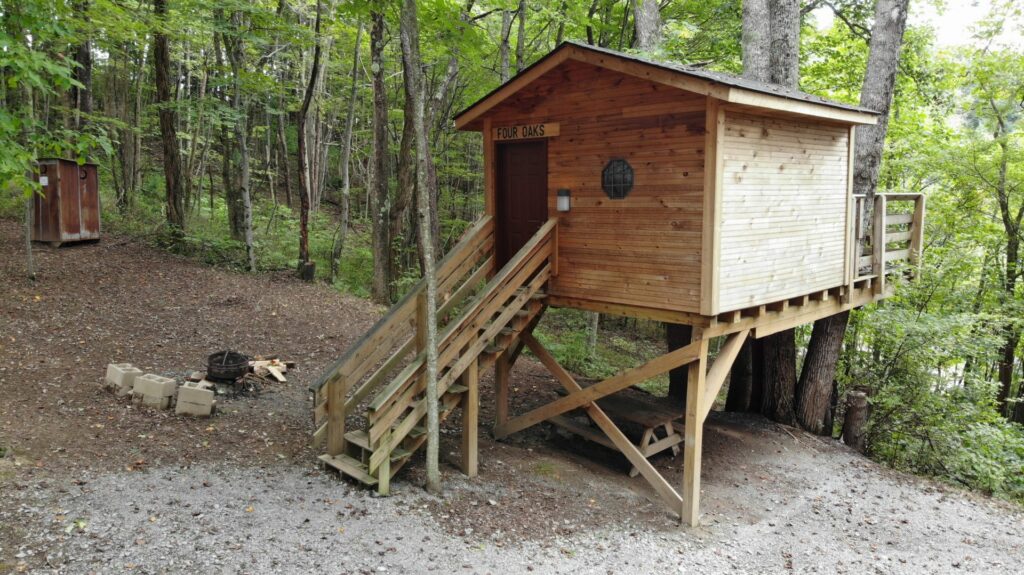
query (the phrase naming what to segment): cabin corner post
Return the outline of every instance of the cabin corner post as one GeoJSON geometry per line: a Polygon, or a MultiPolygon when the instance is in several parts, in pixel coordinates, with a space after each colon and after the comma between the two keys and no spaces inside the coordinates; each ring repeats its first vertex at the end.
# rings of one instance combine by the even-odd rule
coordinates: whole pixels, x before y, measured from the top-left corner
{"type": "Polygon", "coordinates": [[[684,524],[694,527],[699,526],[700,481],[704,416],[703,411],[707,366],[708,347],[709,341],[700,327],[694,327],[692,341],[699,342],[698,359],[689,364],[688,371],[684,441],[683,481],[681,518],[684,524]]]}
{"type": "Polygon", "coordinates": [[[492,119],[486,116],[483,120],[483,164],[484,204],[485,214],[493,217],[496,215],[495,202],[495,147],[492,126],[492,119]]]}
{"type": "Polygon", "coordinates": [[[855,155],[855,126],[851,125],[848,132],[847,151],[847,200],[846,237],[844,253],[845,257],[844,283],[847,291],[843,295],[844,299],[849,298],[853,288],[854,281],[857,275],[858,259],[860,255],[859,242],[856,232],[858,227],[854,221],[861,216],[856,208],[857,203],[854,197],[853,190],[855,155]]]}
{"type": "Polygon", "coordinates": [[[719,309],[719,271],[721,226],[719,224],[721,217],[723,158],[723,149],[725,126],[725,111],[721,106],[720,100],[708,96],[706,106],[705,131],[704,180],[702,216],[701,273],[700,283],[701,287],[700,310],[701,314],[707,316],[717,315],[719,309]]]}

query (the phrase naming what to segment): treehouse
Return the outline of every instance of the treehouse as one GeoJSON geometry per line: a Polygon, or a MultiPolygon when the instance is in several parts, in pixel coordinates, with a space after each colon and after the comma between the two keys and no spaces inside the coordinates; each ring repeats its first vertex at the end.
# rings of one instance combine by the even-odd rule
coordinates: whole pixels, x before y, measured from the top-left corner
{"type": "MultiPolygon", "coordinates": [[[[685,523],[697,524],[703,424],[743,342],[824,318],[886,297],[892,291],[887,279],[913,268],[921,256],[924,202],[920,195],[877,195],[869,201],[851,194],[855,126],[875,124],[875,112],[720,73],[650,61],[585,45],[566,43],[455,117],[456,128],[483,133],[485,212],[437,266],[441,300],[439,334],[439,407],[442,418],[461,412],[464,472],[475,475],[479,373],[493,366],[496,404],[495,436],[500,438],[545,421],[561,425],[621,452],[685,523]],[[690,325],[694,334],[690,344],[606,380],[582,387],[531,333],[548,306],[567,307],[690,325]],[[509,413],[510,368],[526,348],[552,372],[566,395],[523,414],[509,413]],[[686,410],[610,401],[629,386],[681,366],[688,366],[686,410]],[[683,445],[683,483],[677,491],[647,459],[654,453],[683,445]],[[618,421],[645,422],[644,437],[638,442],[623,433],[618,421]],[[584,430],[565,415],[583,410],[594,426],[584,430]],[[708,357],[710,340],[725,338],[714,359],[708,357]]],[[[326,447],[323,463],[386,494],[391,477],[425,441],[425,297],[419,284],[315,383],[315,442],[326,447]],[[358,429],[346,429],[347,415],[366,419],[358,429]]]]}

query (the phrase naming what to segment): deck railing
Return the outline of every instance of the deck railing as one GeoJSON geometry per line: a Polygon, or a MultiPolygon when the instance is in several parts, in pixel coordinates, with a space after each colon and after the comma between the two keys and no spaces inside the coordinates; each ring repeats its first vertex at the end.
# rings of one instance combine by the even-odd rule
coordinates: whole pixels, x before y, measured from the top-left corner
{"type": "Polygon", "coordinates": [[[865,195],[854,195],[855,203],[853,281],[871,280],[874,292],[879,294],[885,291],[886,274],[896,269],[904,269],[914,275],[921,263],[925,208],[925,195],[918,193],[878,193],[870,202],[865,195]]]}

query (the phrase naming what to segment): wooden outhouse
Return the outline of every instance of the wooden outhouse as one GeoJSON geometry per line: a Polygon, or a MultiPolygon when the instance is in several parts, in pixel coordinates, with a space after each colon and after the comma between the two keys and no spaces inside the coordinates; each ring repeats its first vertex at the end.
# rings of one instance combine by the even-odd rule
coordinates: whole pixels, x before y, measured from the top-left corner
{"type": "MultiPolygon", "coordinates": [[[[869,200],[851,194],[855,126],[876,123],[876,112],[720,73],[643,59],[582,44],[566,43],[455,117],[458,129],[483,132],[485,214],[437,266],[443,322],[439,327],[439,386],[442,418],[462,406],[464,471],[475,475],[478,371],[495,366],[496,437],[503,437],[544,421],[564,426],[620,451],[686,523],[697,524],[702,426],[743,342],[832,315],[888,296],[887,275],[911,269],[920,256],[925,201],[917,194],[879,194],[869,200]],[[599,383],[583,388],[531,334],[547,306],[566,307],[693,325],[692,343],[599,383]],[[639,442],[624,435],[613,418],[644,407],[613,408],[606,400],[633,384],[682,366],[688,366],[686,412],[669,413],[661,431],[651,426],[639,442]],[[520,415],[509,413],[511,366],[527,347],[565,388],[566,396],[520,415]],[[655,452],[684,445],[684,476],[681,495],[646,459],[655,452]],[[563,416],[582,408],[597,430],[586,431],[563,416]],[[725,338],[713,362],[708,358],[709,341],[725,338]]],[[[326,444],[325,464],[387,493],[390,478],[424,441],[424,296],[420,284],[315,383],[317,440],[326,444]],[[367,429],[345,431],[345,416],[368,399],[367,429]]]]}
{"type": "Polygon", "coordinates": [[[39,159],[38,170],[34,177],[41,187],[41,192],[35,195],[33,201],[33,214],[32,237],[33,241],[48,242],[58,247],[62,243],[100,239],[100,202],[99,198],[97,165],[90,163],[79,164],[74,161],[62,159],[39,159]]]}

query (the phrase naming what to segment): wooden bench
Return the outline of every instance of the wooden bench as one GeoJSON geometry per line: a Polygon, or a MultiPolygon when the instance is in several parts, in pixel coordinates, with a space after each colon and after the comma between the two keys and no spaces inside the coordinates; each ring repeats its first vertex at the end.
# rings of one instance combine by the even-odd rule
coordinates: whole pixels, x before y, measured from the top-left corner
{"type": "MultiPolygon", "coordinates": [[[[682,407],[673,410],[664,399],[643,395],[638,392],[629,390],[597,400],[597,404],[612,420],[632,423],[644,429],[637,447],[646,458],[671,448],[674,457],[679,454],[679,444],[683,443],[683,436],[679,431],[684,414],[682,407]],[[658,436],[658,432],[664,432],[663,438],[658,436]],[[676,423],[681,424],[677,430],[676,423]]],[[[589,425],[581,425],[571,418],[563,416],[556,416],[549,421],[574,434],[614,450],[618,451],[615,445],[603,433],[589,425]]],[[[632,478],[640,473],[634,465],[628,473],[632,478]]]]}

